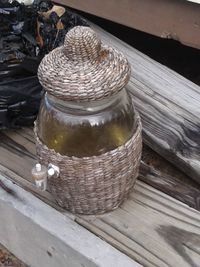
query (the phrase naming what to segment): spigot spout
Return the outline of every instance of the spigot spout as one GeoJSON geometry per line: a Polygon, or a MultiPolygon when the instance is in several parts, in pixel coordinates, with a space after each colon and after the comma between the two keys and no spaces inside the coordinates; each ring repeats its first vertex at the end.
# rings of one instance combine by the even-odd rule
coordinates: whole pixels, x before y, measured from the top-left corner
{"type": "Polygon", "coordinates": [[[37,163],[33,168],[31,174],[32,172],[32,176],[35,181],[36,187],[43,191],[45,191],[47,187],[47,178],[48,172],[47,168],[43,165],[42,165],[39,163],[37,163]]]}
{"type": "Polygon", "coordinates": [[[60,171],[58,166],[51,164],[48,165],[48,168],[43,165],[42,165],[39,163],[38,163],[33,167],[32,172],[32,176],[35,181],[36,187],[43,191],[45,191],[47,188],[47,179],[52,177],[54,178],[58,178],[60,174],[60,171]]]}

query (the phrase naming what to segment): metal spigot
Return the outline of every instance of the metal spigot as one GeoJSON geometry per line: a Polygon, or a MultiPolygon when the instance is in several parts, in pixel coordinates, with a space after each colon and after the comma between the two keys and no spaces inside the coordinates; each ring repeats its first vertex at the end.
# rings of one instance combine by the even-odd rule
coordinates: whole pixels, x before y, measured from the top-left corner
{"type": "Polygon", "coordinates": [[[60,174],[60,171],[58,166],[51,164],[48,165],[48,169],[46,166],[42,165],[39,163],[38,163],[33,167],[32,172],[32,176],[35,181],[36,187],[43,191],[45,191],[47,188],[47,178],[52,178],[50,177],[58,178],[60,174]]]}

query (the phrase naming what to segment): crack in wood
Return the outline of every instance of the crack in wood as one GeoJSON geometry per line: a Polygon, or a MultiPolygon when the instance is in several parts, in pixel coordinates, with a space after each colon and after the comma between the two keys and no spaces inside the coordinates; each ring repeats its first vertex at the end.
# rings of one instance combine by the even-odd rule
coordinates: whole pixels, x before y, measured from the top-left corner
{"type": "Polygon", "coordinates": [[[3,183],[4,182],[0,180],[0,187],[10,195],[12,195],[12,196],[17,198],[17,195],[15,191],[11,189],[6,185],[3,183]]]}
{"type": "Polygon", "coordinates": [[[1,133],[0,134],[0,138],[5,141],[3,142],[1,142],[0,146],[10,151],[11,151],[11,152],[23,157],[26,156],[27,156],[33,159],[36,159],[36,156],[29,152],[26,148],[26,147],[16,142],[5,134],[1,133]]]}
{"type": "Polygon", "coordinates": [[[142,160],[140,168],[140,175],[139,179],[159,190],[166,193],[167,194],[194,208],[198,210],[200,210],[200,190],[194,186],[185,183],[175,177],[159,171],[148,165],[144,162],[142,160]]]}
{"type": "Polygon", "coordinates": [[[199,267],[199,264],[197,265],[186,251],[185,247],[186,247],[198,254],[199,258],[199,263],[200,261],[200,235],[179,228],[174,226],[162,225],[160,225],[157,229],[158,234],[163,237],[168,244],[183,258],[184,258],[187,263],[192,267],[199,267]],[[196,249],[198,246],[199,250],[196,249]]]}

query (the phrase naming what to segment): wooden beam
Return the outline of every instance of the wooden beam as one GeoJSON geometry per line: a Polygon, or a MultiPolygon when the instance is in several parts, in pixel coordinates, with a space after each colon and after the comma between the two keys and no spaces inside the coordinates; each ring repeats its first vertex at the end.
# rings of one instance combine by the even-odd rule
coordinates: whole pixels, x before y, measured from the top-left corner
{"type": "MultiPolygon", "coordinates": [[[[152,187],[153,186],[167,193],[196,208],[199,208],[199,199],[200,191],[175,178],[158,171],[148,166],[141,164],[140,176],[145,182],[136,181],[136,185],[128,200],[117,210],[111,213],[103,215],[99,217],[78,217],[70,214],[70,218],[91,231],[133,259],[148,267],[153,267],[157,266],[162,267],[174,266],[189,267],[197,267],[200,260],[200,255],[199,251],[200,243],[200,230],[199,226],[200,218],[200,213],[194,210],[157,190],[152,187]],[[145,183],[153,185],[151,186],[145,184],[145,183]]],[[[10,162],[15,161],[15,164],[19,164],[20,176],[16,174],[7,167],[0,165],[0,172],[27,190],[32,192],[63,213],[65,212],[57,206],[53,198],[48,192],[38,191],[30,181],[30,175],[24,167],[30,160],[24,157],[23,162],[8,151],[9,158],[10,162]]],[[[4,148],[13,151],[18,151],[18,155],[23,157],[24,153],[30,146],[32,131],[23,129],[16,132],[16,141],[14,132],[6,132],[7,136],[4,148]],[[25,138],[27,136],[27,132],[30,133],[30,141],[26,142],[25,139],[19,137],[20,133],[25,138]]],[[[4,189],[0,187],[0,198],[4,195],[12,197],[12,195],[21,196],[23,200],[25,195],[11,186],[13,185],[2,180],[4,189]]],[[[4,220],[7,218],[17,225],[21,225],[22,221],[17,221],[5,214],[4,215],[0,207],[1,219],[0,226],[6,224],[4,220]]],[[[31,210],[32,216],[40,206],[36,203],[36,208],[27,209],[27,212],[31,210]]],[[[6,150],[2,156],[0,142],[0,162],[3,155],[6,160],[7,158],[6,150]]],[[[29,203],[33,202],[30,193],[24,200],[28,199],[29,203]]],[[[44,213],[46,222],[51,216],[44,213]]],[[[37,247],[41,248],[40,239],[38,239],[37,247]]],[[[33,165],[34,163],[34,156],[30,155],[33,165]]],[[[11,203],[17,203],[14,196],[11,203]]],[[[46,256],[45,251],[42,243],[42,250],[46,256]]],[[[24,231],[22,237],[27,236],[24,231]]],[[[22,207],[26,210],[25,206],[20,206],[22,207]]],[[[64,232],[66,228],[62,228],[64,232]]],[[[10,238],[14,235],[10,234],[10,238]]]]}
{"type": "Polygon", "coordinates": [[[0,212],[1,216],[0,225],[0,239],[1,243],[26,264],[33,267],[53,267],[57,266],[62,267],[97,267],[114,266],[119,267],[123,266],[130,267],[137,267],[141,266],[131,259],[88,231],[66,216],[55,210],[32,195],[1,176],[0,177],[1,181],[10,191],[0,188],[0,212]]]}
{"type": "MultiPolygon", "coordinates": [[[[98,247],[102,259],[98,259],[99,255],[95,246],[100,240],[96,237],[93,244],[90,238],[90,233],[82,235],[82,229],[75,224],[73,220],[93,233],[106,241],[123,253],[135,260],[147,267],[153,267],[157,266],[162,267],[174,266],[189,267],[198,267],[200,259],[200,213],[192,209],[178,201],[143,183],[144,182],[137,181],[135,188],[128,199],[120,208],[113,212],[99,216],[79,216],[73,215],[72,219],[65,215],[51,208],[38,199],[1,176],[0,178],[4,185],[4,189],[0,187],[0,211],[1,215],[0,226],[0,242],[19,258],[31,266],[66,266],[68,262],[70,267],[78,266],[74,260],[79,262],[81,253],[81,263],[87,266],[98,266],[85,263],[84,256],[101,261],[106,256],[101,254],[106,251],[110,254],[109,249],[98,247]],[[93,247],[98,256],[91,257],[93,247]],[[78,232],[78,240],[76,238],[78,232]],[[72,249],[76,249],[75,253],[72,249]]],[[[118,265],[114,261],[114,266],[129,266],[127,261],[122,262],[117,258],[118,265]]],[[[107,264],[104,259],[101,266],[112,266],[107,264]]],[[[138,265],[133,261],[131,266],[138,265]]],[[[114,257],[118,257],[115,253],[114,257]]]]}
{"type": "Polygon", "coordinates": [[[146,267],[199,267],[200,257],[200,213],[163,193],[137,180],[135,188],[126,202],[122,204],[120,208],[111,213],[100,216],[83,216],[75,218],[79,223],[102,238],[146,267]]]}
{"type": "Polygon", "coordinates": [[[92,24],[93,27],[101,37],[103,41],[110,45],[115,47],[126,55],[132,67],[132,73],[130,81],[127,87],[133,98],[134,103],[141,116],[143,125],[143,140],[150,147],[179,168],[200,184],[200,94],[200,88],[196,85],[170,69],[158,63],[112,35],[98,27],[92,24]]]}
{"type": "Polygon", "coordinates": [[[170,0],[119,0],[114,0],[110,1],[106,0],[97,1],[91,0],[56,0],[55,2],[101,17],[148,33],[164,38],[174,39],[190,46],[200,48],[200,22],[199,17],[200,9],[200,5],[188,1],[170,0]]]}

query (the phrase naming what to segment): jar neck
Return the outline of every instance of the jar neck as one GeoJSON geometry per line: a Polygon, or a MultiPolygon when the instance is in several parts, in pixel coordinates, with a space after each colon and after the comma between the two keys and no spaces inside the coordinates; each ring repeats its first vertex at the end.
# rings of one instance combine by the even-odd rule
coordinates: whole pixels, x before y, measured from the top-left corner
{"type": "Polygon", "coordinates": [[[88,102],[80,102],[68,101],[64,101],[53,96],[47,93],[45,93],[45,97],[48,102],[53,106],[61,110],[62,111],[75,112],[88,113],[86,114],[95,113],[111,107],[114,105],[116,105],[121,102],[124,98],[125,97],[127,97],[126,90],[127,89],[124,89],[122,90],[116,94],[101,100],[99,100],[88,102]]]}

